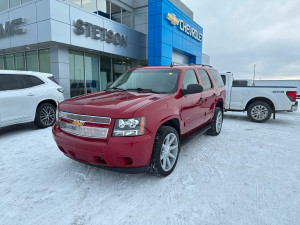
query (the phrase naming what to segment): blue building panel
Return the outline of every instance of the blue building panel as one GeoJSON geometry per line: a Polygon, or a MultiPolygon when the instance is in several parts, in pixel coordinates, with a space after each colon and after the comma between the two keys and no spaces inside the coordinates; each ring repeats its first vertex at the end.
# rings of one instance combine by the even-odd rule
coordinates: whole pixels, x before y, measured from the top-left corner
{"type": "Polygon", "coordinates": [[[149,7],[148,10],[148,21],[149,25],[148,32],[148,41],[149,45],[148,58],[148,66],[169,65],[172,63],[172,52],[175,51],[188,56],[190,63],[202,64],[202,42],[203,28],[200,26],[186,15],[168,0],[148,0],[149,7]],[[182,29],[187,23],[192,31],[193,32],[188,33],[188,28],[184,31],[180,29],[180,25],[182,29]],[[197,34],[198,32],[201,36],[201,39],[197,34]],[[194,32],[194,35],[189,34],[194,32]],[[202,40],[197,40],[196,38],[200,39],[202,40]]]}

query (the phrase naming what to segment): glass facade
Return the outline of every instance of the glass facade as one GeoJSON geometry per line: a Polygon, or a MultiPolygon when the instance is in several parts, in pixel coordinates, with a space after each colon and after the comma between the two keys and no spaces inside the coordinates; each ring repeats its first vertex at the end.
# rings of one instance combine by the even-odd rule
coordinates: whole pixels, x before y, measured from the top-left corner
{"type": "Polygon", "coordinates": [[[100,57],[100,63],[101,61],[100,68],[100,80],[101,90],[107,89],[106,88],[107,84],[112,81],[111,61],[111,57],[101,56],[100,57]]]}
{"type": "Polygon", "coordinates": [[[100,91],[106,89],[107,84],[112,81],[117,79],[121,75],[125,72],[132,67],[133,61],[130,59],[114,58],[107,56],[100,55],[82,52],[82,51],[69,50],[70,84],[71,93],[71,97],[73,97],[84,94],[89,93],[100,91]]]}
{"type": "Polygon", "coordinates": [[[122,22],[122,11],[121,7],[118,6],[112,3],[111,4],[111,18],[112,20],[117,22],[120,23],[122,22]]]}
{"type": "Polygon", "coordinates": [[[4,68],[7,70],[13,70],[15,69],[14,64],[14,55],[12,54],[6,54],[8,55],[4,55],[4,68]]]}
{"type": "Polygon", "coordinates": [[[39,71],[38,56],[38,52],[36,51],[29,51],[25,53],[26,57],[26,69],[29,71],[39,71]]]}
{"type": "Polygon", "coordinates": [[[44,50],[39,50],[39,70],[40,72],[51,73],[50,56],[50,49],[42,49],[44,50]]]}
{"type": "Polygon", "coordinates": [[[132,27],[133,19],[132,12],[129,11],[121,7],[116,4],[106,0],[65,0],[65,1],[75,5],[83,8],[90,12],[94,13],[112,20],[125,25],[129,27],[132,27]]]}
{"type": "Polygon", "coordinates": [[[22,4],[24,4],[35,0],[0,0],[0,12],[8,9],[11,8],[18,6],[22,4]]]}
{"type": "Polygon", "coordinates": [[[100,91],[99,72],[99,59],[98,55],[86,53],[85,56],[85,67],[86,85],[86,89],[87,93],[90,93],[100,91]]]}
{"type": "Polygon", "coordinates": [[[4,59],[3,55],[0,55],[0,70],[4,70],[4,59]]]}
{"type": "Polygon", "coordinates": [[[0,69],[9,70],[23,70],[41,72],[51,73],[50,58],[50,49],[40,49],[42,50],[37,50],[22,52],[20,52],[12,54],[0,55],[0,69]]]}
{"type": "Polygon", "coordinates": [[[18,70],[23,70],[24,72],[25,68],[25,61],[24,52],[20,53],[18,53],[14,54],[15,62],[15,69],[18,70]]]}
{"type": "Polygon", "coordinates": [[[69,52],[69,56],[70,80],[70,85],[71,97],[72,97],[85,94],[86,92],[85,88],[84,73],[84,54],[83,52],[70,50],[69,52]]]}

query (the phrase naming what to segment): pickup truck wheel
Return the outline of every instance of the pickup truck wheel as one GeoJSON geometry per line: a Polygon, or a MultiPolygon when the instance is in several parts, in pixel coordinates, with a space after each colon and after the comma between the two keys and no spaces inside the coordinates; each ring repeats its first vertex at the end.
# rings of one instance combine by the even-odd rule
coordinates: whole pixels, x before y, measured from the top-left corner
{"type": "Polygon", "coordinates": [[[270,119],[272,112],[271,107],[266,103],[261,101],[257,101],[257,102],[252,103],[249,107],[247,111],[247,114],[248,116],[252,121],[261,123],[265,122],[270,119]]]}
{"type": "Polygon", "coordinates": [[[148,166],[148,172],[156,176],[165,177],[172,173],[177,163],[178,158],[180,150],[180,144],[178,132],[173,127],[165,126],[161,126],[158,131],[156,135],[150,164],[148,166]]]}
{"type": "Polygon", "coordinates": [[[56,109],[52,104],[46,103],[42,103],[37,109],[35,118],[34,122],[37,127],[42,128],[46,128],[54,125],[54,124],[56,120],[56,109]]]}
{"type": "Polygon", "coordinates": [[[211,127],[206,133],[206,134],[214,136],[216,136],[220,134],[222,128],[223,118],[223,112],[221,108],[217,107],[216,107],[215,111],[214,116],[211,122],[211,127]]]}

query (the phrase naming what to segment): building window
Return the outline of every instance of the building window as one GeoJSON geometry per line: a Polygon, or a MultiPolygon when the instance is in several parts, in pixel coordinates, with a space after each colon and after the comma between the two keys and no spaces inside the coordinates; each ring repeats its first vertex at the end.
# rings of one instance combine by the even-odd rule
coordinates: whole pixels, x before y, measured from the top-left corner
{"type": "Polygon", "coordinates": [[[50,50],[48,49],[44,49],[42,50],[37,50],[24,52],[20,52],[12,54],[0,55],[0,69],[9,70],[19,70],[26,71],[24,70],[31,71],[42,72],[51,73],[50,58],[50,50]]]}
{"type": "Polygon", "coordinates": [[[123,24],[129,27],[132,27],[132,13],[124,9],[122,9],[122,24],[123,24]]]}
{"type": "Polygon", "coordinates": [[[122,10],[121,7],[118,6],[112,3],[111,4],[111,18],[112,20],[117,22],[120,23],[121,23],[122,14],[122,10]]]}
{"type": "Polygon", "coordinates": [[[29,2],[33,0],[22,0],[22,4],[28,3],[29,2]]]}
{"type": "Polygon", "coordinates": [[[0,0],[0,12],[8,9],[11,8],[18,6],[22,4],[28,3],[29,2],[34,0],[0,0]]]}
{"type": "Polygon", "coordinates": [[[1,54],[0,57],[0,70],[4,70],[4,58],[1,54]]]}
{"type": "Polygon", "coordinates": [[[50,55],[50,49],[42,49],[44,50],[39,50],[39,70],[40,72],[51,73],[50,55]]]}
{"type": "Polygon", "coordinates": [[[87,93],[91,93],[95,92],[100,91],[99,72],[99,57],[98,55],[86,53],[85,56],[85,73],[86,79],[85,77],[86,83],[86,91],[87,93]]]}
{"type": "Polygon", "coordinates": [[[71,97],[82,95],[87,93],[91,93],[99,91],[106,89],[108,83],[115,80],[129,69],[132,68],[133,62],[132,60],[128,58],[124,59],[120,58],[114,58],[107,56],[100,55],[82,52],[81,51],[69,50],[69,56],[70,78],[71,97]]]}
{"type": "Polygon", "coordinates": [[[13,70],[15,69],[14,60],[14,55],[12,54],[6,54],[8,55],[4,55],[4,66],[5,70],[13,70]]]}
{"type": "Polygon", "coordinates": [[[97,0],[82,0],[82,8],[83,8],[90,12],[97,13],[97,0]]]}
{"type": "Polygon", "coordinates": [[[107,89],[106,88],[107,84],[112,81],[112,77],[111,64],[111,57],[101,56],[100,59],[100,74],[101,86],[101,90],[107,89]]]}
{"type": "MultiPolygon", "coordinates": [[[[16,6],[20,5],[20,0],[9,0],[9,4],[10,8],[16,7],[16,6]]],[[[6,0],[1,0],[4,1],[6,0]]]]}
{"type": "Polygon", "coordinates": [[[29,51],[25,53],[26,57],[26,70],[31,71],[39,71],[38,54],[38,52],[36,51],[29,51]]]}
{"type": "Polygon", "coordinates": [[[9,8],[9,4],[8,0],[3,0],[5,1],[1,0],[0,3],[0,12],[8,9],[9,8]]]}
{"type": "Polygon", "coordinates": [[[65,0],[65,1],[75,5],[83,8],[90,12],[92,12],[99,15],[130,27],[132,27],[133,17],[131,12],[109,1],[105,0],[65,0]]]}
{"type": "Polygon", "coordinates": [[[65,1],[78,6],[81,7],[81,0],[65,0],[65,1]]]}
{"type": "Polygon", "coordinates": [[[25,70],[25,61],[24,52],[20,53],[18,53],[14,54],[15,62],[15,69],[18,70],[25,70]]]}
{"type": "Polygon", "coordinates": [[[112,59],[113,71],[113,79],[114,81],[123,74],[123,66],[122,59],[114,58],[112,59]]]}
{"type": "Polygon", "coordinates": [[[110,19],[110,2],[109,2],[105,0],[97,0],[97,14],[106,18],[110,19]]]}
{"type": "Polygon", "coordinates": [[[74,96],[82,95],[86,93],[85,89],[84,72],[84,56],[83,52],[70,50],[69,53],[69,58],[70,78],[70,85],[71,97],[76,97],[74,96]]]}

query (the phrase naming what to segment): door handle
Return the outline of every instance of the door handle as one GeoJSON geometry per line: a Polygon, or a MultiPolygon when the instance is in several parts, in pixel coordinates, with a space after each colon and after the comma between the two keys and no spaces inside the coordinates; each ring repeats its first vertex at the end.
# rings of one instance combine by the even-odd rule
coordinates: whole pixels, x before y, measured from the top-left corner
{"type": "Polygon", "coordinates": [[[28,93],[27,96],[34,96],[34,94],[32,93],[28,93]]]}
{"type": "Polygon", "coordinates": [[[212,96],[212,97],[216,97],[217,96],[215,92],[212,96]]]}
{"type": "Polygon", "coordinates": [[[200,102],[202,102],[206,99],[202,98],[201,98],[197,101],[200,102]]]}

